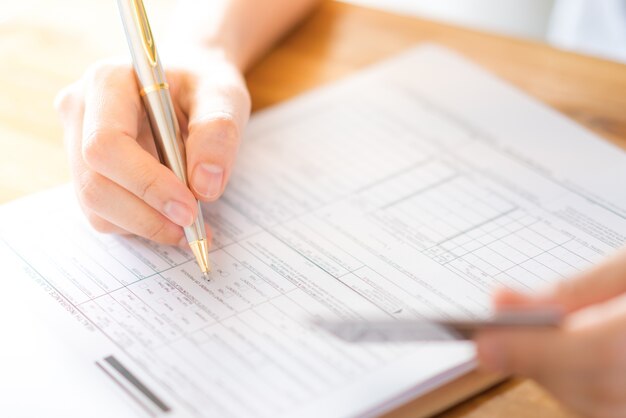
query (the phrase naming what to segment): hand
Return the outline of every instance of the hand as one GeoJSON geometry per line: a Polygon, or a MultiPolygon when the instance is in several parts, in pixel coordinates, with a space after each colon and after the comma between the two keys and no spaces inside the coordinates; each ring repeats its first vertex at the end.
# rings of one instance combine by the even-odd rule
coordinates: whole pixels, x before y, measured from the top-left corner
{"type": "Polygon", "coordinates": [[[60,93],[55,104],[62,118],[74,185],[82,208],[92,226],[98,231],[105,233],[135,234],[161,243],[186,245],[182,228],[191,224],[197,213],[196,198],[205,201],[214,201],[221,196],[228,180],[239,147],[241,135],[250,113],[250,100],[241,72],[222,55],[202,50],[179,54],[185,58],[170,62],[167,78],[178,118],[186,145],[186,160],[191,191],[167,168],[159,163],[150,127],[139,93],[132,67],[128,63],[108,62],[99,63],[89,70],[83,78],[60,93]]]}
{"type": "Polygon", "coordinates": [[[495,372],[522,375],[535,379],[565,404],[588,417],[626,417],[626,250],[606,263],[579,277],[561,283],[551,291],[543,295],[531,297],[509,292],[500,292],[495,299],[496,308],[519,307],[559,306],[568,314],[561,330],[493,331],[481,333],[476,339],[479,361],[484,369],[495,372]]]}

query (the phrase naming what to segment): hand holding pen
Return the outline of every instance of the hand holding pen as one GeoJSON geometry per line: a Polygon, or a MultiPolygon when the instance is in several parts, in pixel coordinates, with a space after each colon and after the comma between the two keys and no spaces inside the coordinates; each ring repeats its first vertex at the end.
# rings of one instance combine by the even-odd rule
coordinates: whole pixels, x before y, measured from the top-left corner
{"type": "MultiPolygon", "coordinates": [[[[193,225],[198,217],[198,200],[212,202],[220,197],[228,181],[250,111],[250,100],[243,73],[285,33],[309,12],[320,0],[215,0],[209,2],[179,1],[174,13],[167,17],[173,30],[164,38],[162,51],[165,70],[164,74],[186,150],[186,170],[188,186],[171,170],[161,164],[133,68],[129,61],[103,61],[95,65],[79,80],[62,91],[57,98],[56,105],[62,118],[74,185],[85,215],[96,230],[106,233],[134,234],[160,243],[189,246],[182,227],[193,225]]],[[[139,1],[126,1],[130,5],[139,5],[139,1]]],[[[207,241],[212,238],[207,228],[207,241]]],[[[110,30],[122,31],[121,26],[110,30]]]]}
{"type": "MultiPolygon", "coordinates": [[[[185,59],[175,59],[167,63],[169,69],[162,73],[172,100],[172,111],[177,117],[186,150],[174,171],[160,163],[158,149],[144,104],[135,72],[130,64],[110,61],[97,64],[79,81],[62,92],[57,102],[63,120],[74,180],[81,205],[93,227],[100,232],[138,235],[165,244],[188,246],[190,241],[181,227],[189,228],[200,240],[205,233],[208,241],[212,238],[210,231],[199,218],[198,200],[210,202],[218,199],[224,191],[239,146],[240,136],[249,114],[249,96],[240,70],[219,50],[201,49],[180,55],[185,59]]],[[[146,87],[143,93],[155,96],[161,92],[146,87]]]]}

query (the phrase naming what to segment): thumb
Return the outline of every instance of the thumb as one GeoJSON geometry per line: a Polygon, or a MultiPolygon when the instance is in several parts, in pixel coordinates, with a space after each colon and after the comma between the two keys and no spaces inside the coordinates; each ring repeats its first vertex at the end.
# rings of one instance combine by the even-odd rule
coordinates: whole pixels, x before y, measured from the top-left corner
{"type": "Polygon", "coordinates": [[[580,275],[571,279],[560,282],[550,291],[541,296],[543,300],[557,304],[562,307],[568,312],[573,312],[592,305],[606,301],[620,295],[626,291],[626,248],[613,256],[603,263],[580,275]]]}
{"type": "Polygon", "coordinates": [[[626,248],[607,261],[580,275],[560,282],[553,286],[533,295],[524,294],[505,289],[495,292],[493,299],[494,307],[498,310],[503,310],[509,308],[541,308],[558,306],[567,313],[573,312],[592,305],[606,301],[626,292],[626,248]]]}
{"type": "Polygon", "coordinates": [[[242,77],[237,71],[220,70],[221,74],[205,84],[199,84],[191,98],[189,113],[189,133],[186,144],[187,161],[189,181],[192,189],[197,198],[206,201],[213,201],[219,198],[222,194],[228,181],[241,141],[241,136],[249,117],[250,111],[250,99],[242,77]]]}
{"type": "Polygon", "coordinates": [[[559,304],[554,299],[551,290],[542,292],[544,293],[532,294],[521,293],[508,289],[500,289],[495,292],[492,299],[493,305],[496,311],[500,311],[510,309],[532,309],[551,308],[559,304]]]}

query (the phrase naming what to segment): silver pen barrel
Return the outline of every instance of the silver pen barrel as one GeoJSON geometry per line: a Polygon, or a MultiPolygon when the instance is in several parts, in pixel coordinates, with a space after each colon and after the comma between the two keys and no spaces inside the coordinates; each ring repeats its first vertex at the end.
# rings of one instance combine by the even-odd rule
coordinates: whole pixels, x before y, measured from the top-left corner
{"type": "MultiPolygon", "coordinates": [[[[157,52],[156,46],[142,0],[118,0],[118,5],[132,58],[141,94],[150,123],[157,150],[162,163],[172,170],[175,174],[184,184],[188,185],[187,170],[185,156],[185,146],[177,119],[164,71],[157,52]]],[[[208,258],[208,244],[200,202],[198,202],[198,215],[193,224],[184,228],[186,238],[203,273],[207,274],[210,270],[210,264],[208,258]]]]}

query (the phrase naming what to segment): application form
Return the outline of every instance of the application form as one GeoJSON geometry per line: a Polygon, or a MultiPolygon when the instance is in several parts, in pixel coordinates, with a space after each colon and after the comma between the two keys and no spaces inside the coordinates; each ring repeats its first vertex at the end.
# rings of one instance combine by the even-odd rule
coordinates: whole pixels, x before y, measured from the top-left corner
{"type": "Polygon", "coordinates": [[[406,319],[428,316],[478,317],[488,312],[491,291],[502,286],[532,292],[591,267],[626,242],[626,196],[621,183],[626,176],[625,154],[557,113],[533,101],[452,52],[427,44],[337,83],[254,115],[228,189],[221,201],[205,207],[205,218],[213,229],[211,280],[204,280],[189,252],[134,238],[100,235],[90,230],[67,186],[0,207],[0,258],[14,269],[13,280],[31,280],[55,302],[41,311],[56,311],[50,326],[69,336],[78,355],[73,361],[98,371],[92,378],[112,381],[147,414],[192,417],[339,417],[375,415],[448,382],[474,368],[473,344],[461,342],[353,345],[337,340],[310,324],[313,318],[355,319],[376,317],[406,319]]]}

